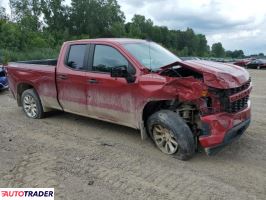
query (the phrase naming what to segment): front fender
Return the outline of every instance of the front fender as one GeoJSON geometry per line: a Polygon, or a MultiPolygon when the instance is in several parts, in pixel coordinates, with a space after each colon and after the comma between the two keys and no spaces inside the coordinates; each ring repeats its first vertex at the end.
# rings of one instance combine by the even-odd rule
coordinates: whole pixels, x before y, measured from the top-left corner
{"type": "Polygon", "coordinates": [[[165,85],[163,89],[166,90],[173,91],[174,88],[180,102],[181,101],[193,101],[199,99],[202,95],[203,93],[207,91],[207,86],[204,85],[203,82],[192,77],[186,77],[182,78],[178,78],[167,83],[165,85]]]}

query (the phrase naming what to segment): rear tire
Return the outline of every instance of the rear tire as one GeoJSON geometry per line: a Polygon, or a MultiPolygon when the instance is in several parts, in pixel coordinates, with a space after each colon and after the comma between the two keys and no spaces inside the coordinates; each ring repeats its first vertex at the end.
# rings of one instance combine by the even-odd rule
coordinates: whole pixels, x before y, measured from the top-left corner
{"type": "Polygon", "coordinates": [[[172,111],[168,110],[162,110],[157,112],[150,116],[147,122],[148,130],[151,137],[158,148],[163,152],[169,155],[173,155],[180,160],[187,160],[191,158],[195,152],[195,144],[193,134],[188,126],[180,116],[176,113],[172,111]]]}
{"type": "Polygon", "coordinates": [[[35,91],[34,89],[28,89],[23,92],[22,95],[21,101],[23,110],[25,113],[27,117],[35,119],[40,119],[44,117],[44,112],[42,106],[41,101],[38,95],[35,91]]]}

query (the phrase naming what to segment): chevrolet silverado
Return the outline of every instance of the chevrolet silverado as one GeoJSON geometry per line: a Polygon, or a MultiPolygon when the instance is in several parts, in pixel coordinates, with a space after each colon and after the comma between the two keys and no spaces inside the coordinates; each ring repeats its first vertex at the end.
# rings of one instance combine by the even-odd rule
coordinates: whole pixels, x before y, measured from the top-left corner
{"type": "Polygon", "coordinates": [[[38,119],[44,117],[45,113],[54,109],[111,122],[140,130],[142,139],[150,137],[162,152],[176,157],[181,160],[188,160],[200,148],[204,148],[208,155],[214,154],[220,149],[243,134],[249,125],[251,116],[249,96],[252,88],[251,80],[248,72],[244,69],[235,65],[198,60],[183,61],[169,51],[154,42],[134,39],[114,39],[95,39],[64,42],[57,60],[47,60],[25,61],[9,63],[7,67],[10,89],[18,105],[22,107],[26,115],[30,118],[38,119]]]}

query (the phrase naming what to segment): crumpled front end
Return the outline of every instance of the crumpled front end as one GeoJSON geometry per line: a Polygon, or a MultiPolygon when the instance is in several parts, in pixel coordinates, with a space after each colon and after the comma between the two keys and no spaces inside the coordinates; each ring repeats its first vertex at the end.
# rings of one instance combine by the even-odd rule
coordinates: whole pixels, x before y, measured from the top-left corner
{"type": "Polygon", "coordinates": [[[204,148],[209,155],[216,151],[225,145],[242,135],[249,125],[251,117],[250,99],[249,98],[252,88],[251,80],[247,71],[240,67],[232,65],[205,61],[186,61],[184,62],[176,62],[164,67],[160,73],[160,74],[165,76],[176,77],[174,81],[169,82],[169,85],[176,89],[178,100],[182,103],[176,108],[180,115],[187,123],[191,129],[195,137],[197,137],[200,145],[204,148]]]}
{"type": "Polygon", "coordinates": [[[250,79],[247,82],[240,86],[235,88],[227,89],[217,89],[211,88],[209,89],[210,93],[208,101],[209,101],[209,109],[208,107],[202,110],[201,122],[202,122],[204,128],[199,138],[199,141],[202,147],[206,150],[207,154],[211,155],[222,147],[231,142],[235,139],[242,135],[249,125],[251,117],[251,106],[249,97],[252,89],[252,85],[250,79]]]}

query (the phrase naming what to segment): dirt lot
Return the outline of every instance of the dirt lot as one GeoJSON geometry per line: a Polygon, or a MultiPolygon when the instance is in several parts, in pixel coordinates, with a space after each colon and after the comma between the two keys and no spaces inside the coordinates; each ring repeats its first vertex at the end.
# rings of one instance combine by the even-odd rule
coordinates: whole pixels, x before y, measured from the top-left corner
{"type": "Polygon", "coordinates": [[[266,71],[254,71],[250,71],[253,81],[254,88],[252,96],[253,114],[253,120],[251,126],[243,137],[238,141],[229,146],[217,155],[213,157],[208,157],[203,153],[199,153],[191,160],[186,163],[160,153],[150,141],[141,141],[139,133],[132,129],[70,114],[57,112],[42,120],[29,120],[16,105],[9,92],[1,92],[0,97],[0,187],[55,187],[56,199],[72,200],[105,199],[232,199],[266,199],[266,71]]]}

